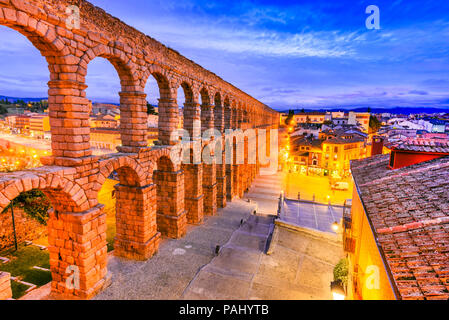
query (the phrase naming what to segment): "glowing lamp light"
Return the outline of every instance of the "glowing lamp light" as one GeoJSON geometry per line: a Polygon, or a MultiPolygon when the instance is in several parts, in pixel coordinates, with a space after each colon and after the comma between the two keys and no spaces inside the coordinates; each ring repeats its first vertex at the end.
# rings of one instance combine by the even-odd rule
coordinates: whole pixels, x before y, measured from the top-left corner
{"type": "Polygon", "coordinates": [[[340,227],[338,223],[339,222],[334,222],[331,227],[334,232],[337,233],[339,231],[340,227]]]}
{"type": "Polygon", "coordinates": [[[331,282],[331,291],[333,298],[333,300],[345,300],[345,291],[342,282],[339,280],[331,282]]]}

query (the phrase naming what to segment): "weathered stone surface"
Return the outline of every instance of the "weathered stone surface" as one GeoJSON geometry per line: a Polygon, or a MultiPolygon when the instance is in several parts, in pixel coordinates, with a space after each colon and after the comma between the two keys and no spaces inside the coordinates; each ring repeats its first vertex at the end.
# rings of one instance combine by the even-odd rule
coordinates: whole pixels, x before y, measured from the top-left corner
{"type": "Polygon", "coordinates": [[[203,146],[200,137],[201,129],[217,129],[220,134],[224,129],[247,128],[268,128],[278,125],[279,119],[276,112],[219,77],[151,38],[141,33],[84,0],[77,1],[82,16],[80,29],[74,29],[67,22],[66,8],[75,2],[71,0],[22,0],[0,1],[0,24],[23,32],[47,60],[50,74],[48,85],[49,113],[52,138],[52,156],[43,158],[44,167],[23,172],[0,174],[0,211],[22,192],[40,188],[49,198],[53,207],[48,226],[50,259],[53,292],[90,299],[104,285],[106,273],[106,230],[105,217],[98,203],[97,196],[105,180],[115,171],[121,183],[117,187],[117,227],[116,254],[130,259],[145,260],[157,252],[161,234],[175,239],[185,235],[187,223],[202,224],[204,214],[215,215],[218,207],[226,207],[226,198],[241,195],[255,177],[246,166],[244,170],[238,165],[215,164],[184,166],[172,163],[170,159],[171,146],[177,143],[171,135],[179,128],[177,91],[180,86],[184,89],[186,100],[184,112],[184,128],[203,146]],[[120,78],[121,146],[117,154],[101,157],[93,156],[90,143],[89,102],[86,96],[86,78],[89,62],[98,57],[104,57],[113,64],[120,78]],[[156,78],[160,93],[159,106],[158,147],[147,147],[147,124],[145,87],[149,77],[156,78]],[[78,266],[80,273],[80,288],[68,289],[65,282],[71,274],[66,272],[68,266],[78,266]]]}

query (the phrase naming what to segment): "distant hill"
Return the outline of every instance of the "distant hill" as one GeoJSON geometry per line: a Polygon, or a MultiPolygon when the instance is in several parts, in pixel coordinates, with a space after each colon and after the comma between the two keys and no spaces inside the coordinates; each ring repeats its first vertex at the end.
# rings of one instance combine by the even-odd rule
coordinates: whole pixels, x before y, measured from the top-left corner
{"type": "MultiPolygon", "coordinates": [[[[383,113],[404,114],[427,113],[442,113],[444,112],[449,113],[448,109],[439,108],[417,107],[397,107],[393,108],[370,108],[372,113],[383,113]]],[[[339,108],[330,107],[325,109],[311,109],[303,108],[307,112],[313,111],[316,112],[327,112],[325,111],[334,112],[343,111],[347,112],[351,111],[358,112],[367,112],[369,107],[351,108],[347,108],[343,107],[339,108]]],[[[297,113],[301,112],[302,108],[297,108],[299,109],[294,109],[296,114],[297,113]]],[[[288,113],[289,110],[278,111],[284,113],[288,113]]]]}
{"type": "Polygon", "coordinates": [[[47,100],[48,99],[47,97],[39,98],[24,98],[12,97],[0,95],[0,100],[6,100],[6,98],[9,102],[14,103],[18,100],[22,100],[26,102],[39,102],[43,100],[47,100]]]}

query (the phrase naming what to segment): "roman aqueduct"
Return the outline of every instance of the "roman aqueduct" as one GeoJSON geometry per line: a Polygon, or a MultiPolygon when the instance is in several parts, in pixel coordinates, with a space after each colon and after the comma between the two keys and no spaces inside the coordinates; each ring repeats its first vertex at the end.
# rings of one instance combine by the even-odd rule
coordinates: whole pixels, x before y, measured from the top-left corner
{"type": "MultiPolygon", "coordinates": [[[[276,128],[279,122],[278,113],[225,81],[174,51],[83,0],[0,0],[0,24],[16,30],[29,39],[47,61],[50,78],[48,83],[49,111],[52,139],[52,155],[42,159],[43,167],[21,172],[0,174],[0,211],[22,192],[39,188],[48,196],[52,204],[48,226],[50,260],[53,292],[90,299],[102,288],[107,272],[106,219],[102,205],[98,203],[97,196],[104,182],[113,172],[117,172],[120,182],[116,187],[116,213],[117,235],[115,241],[115,254],[129,259],[146,260],[157,252],[161,235],[177,239],[185,234],[187,224],[201,224],[204,216],[217,214],[217,207],[225,207],[227,202],[243,195],[259,171],[260,163],[226,164],[177,164],[171,161],[170,151],[177,142],[171,140],[171,134],[179,128],[177,90],[182,86],[185,96],[183,128],[193,135],[199,122],[202,131],[213,128],[224,134],[226,129],[254,129],[258,132],[276,128]],[[116,68],[121,84],[120,100],[121,122],[120,128],[122,145],[115,154],[104,156],[93,156],[90,144],[89,107],[85,92],[85,79],[89,63],[97,57],[106,58],[116,68]],[[160,91],[158,141],[156,146],[148,147],[145,85],[150,76],[155,78],[160,91]],[[80,10],[80,28],[72,28],[67,25],[67,6],[76,5],[80,10]],[[66,287],[67,268],[72,265],[79,267],[80,288],[66,287]]],[[[249,150],[245,145],[245,160],[249,150]]],[[[203,146],[210,142],[202,141],[203,146]]]]}

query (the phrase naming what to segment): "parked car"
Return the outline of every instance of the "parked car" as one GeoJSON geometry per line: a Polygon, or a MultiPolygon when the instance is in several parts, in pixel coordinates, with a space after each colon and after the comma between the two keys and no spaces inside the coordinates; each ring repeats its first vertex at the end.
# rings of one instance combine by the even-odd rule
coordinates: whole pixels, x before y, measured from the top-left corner
{"type": "Polygon", "coordinates": [[[334,190],[347,191],[349,188],[349,183],[345,182],[336,182],[336,183],[332,185],[331,189],[334,190]]]}

